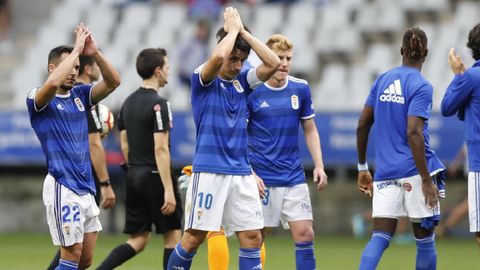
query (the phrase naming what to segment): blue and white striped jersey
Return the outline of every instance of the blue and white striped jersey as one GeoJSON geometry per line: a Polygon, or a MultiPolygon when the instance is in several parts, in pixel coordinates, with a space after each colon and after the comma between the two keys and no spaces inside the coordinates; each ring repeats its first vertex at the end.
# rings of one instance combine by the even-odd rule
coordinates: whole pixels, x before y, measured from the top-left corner
{"type": "Polygon", "coordinates": [[[200,72],[203,66],[198,67],[192,76],[192,88],[191,99],[193,116],[196,127],[196,147],[193,159],[193,172],[204,172],[234,175],[250,175],[252,172],[247,156],[247,94],[251,92],[253,87],[261,83],[256,76],[256,71],[253,69],[243,71],[232,81],[224,80],[218,77],[206,85],[201,81],[200,72]]]}
{"type": "Polygon", "coordinates": [[[398,179],[415,175],[418,173],[408,142],[407,131],[407,120],[409,116],[416,116],[424,119],[424,128],[423,132],[425,144],[425,153],[429,172],[434,173],[445,168],[429,145],[428,122],[431,113],[433,89],[431,84],[425,79],[418,69],[405,66],[401,66],[392,69],[379,76],[372,86],[370,93],[366,101],[366,106],[373,106],[374,114],[373,140],[375,140],[376,148],[376,168],[374,178],[375,181],[394,179],[398,179]]]}
{"type": "Polygon", "coordinates": [[[300,160],[298,142],[299,124],[302,119],[312,119],[315,115],[312,104],[310,89],[307,81],[289,76],[286,83],[283,87],[277,88],[272,87],[265,83],[255,89],[248,97],[248,106],[250,114],[248,128],[249,142],[249,159],[254,170],[257,175],[262,178],[266,186],[280,187],[281,186],[293,186],[305,182],[305,176],[303,167],[300,160]]]}
{"type": "Polygon", "coordinates": [[[469,171],[474,172],[480,172],[480,61],[476,61],[472,67],[468,69],[462,74],[456,75],[448,87],[441,104],[441,108],[443,116],[449,116],[458,113],[460,119],[465,121],[465,139],[467,148],[469,167],[469,171]]]}
{"type": "Polygon", "coordinates": [[[91,94],[92,85],[80,85],[72,88],[67,95],[56,95],[44,108],[37,108],[35,102],[35,96],[38,89],[31,91],[28,96],[26,101],[30,118],[31,125],[35,132],[40,142],[45,155],[49,174],[55,178],[58,182],[75,192],[76,194],[83,195],[88,193],[95,194],[96,192],[91,166],[88,136],[88,126],[87,115],[92,105],[91,94]]]}

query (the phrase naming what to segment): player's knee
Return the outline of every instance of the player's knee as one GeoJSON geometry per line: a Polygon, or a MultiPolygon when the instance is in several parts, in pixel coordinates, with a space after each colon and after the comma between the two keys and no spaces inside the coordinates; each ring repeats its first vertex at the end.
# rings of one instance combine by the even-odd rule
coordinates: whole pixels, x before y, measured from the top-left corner
{"type": "Polygon", "coordinates": [[[310,226],[307,226],[300,228],[295,231],[292,232],[293,236],[295,242],[306,242],[313,241],[314,239],[314,231],[312,227],[310,226]]]}
{"type": "Polygon", "coordinates": [[[192,252],[196,251],[199,246],[201,245],[205,238],[207,234],[208,233],[203,231],[189,230],[184,234],[182,239],[181,242],[182,248],[188,252],[192,252]]]}
{"type": "Polygon", "coordinates": [[[237,233],[240,242],[240,246],[243,248],[260,248],[262,243],[262,236],[259,230],[254,230],[250,231],[244,231],[237,233]]]}

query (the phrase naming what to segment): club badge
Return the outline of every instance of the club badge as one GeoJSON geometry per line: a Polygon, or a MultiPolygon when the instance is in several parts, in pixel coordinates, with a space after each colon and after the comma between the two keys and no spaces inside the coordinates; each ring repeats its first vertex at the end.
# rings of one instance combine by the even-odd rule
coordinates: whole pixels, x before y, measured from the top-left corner
{"type": "Polygon", "coordinates": [[[74,101],[76,105],[80,112],[81,110],[82,112],[85,111],[85,108],[81,100],[80,101],[80,97],[79,99],[78,97],[74,99],[74,101]]]}
{"type": "Polygon", "coordinates": [[[291,97],[291,101],[292,109],[297,110],[299,109],[299,103],[298,96],[296,95],[292,95],[291,97]]]}
{"type": "Polygon", "coordinates": [[[238,93],[243,93],[244,91],[244,90],[239,81],[238,80],[234,80],[233,83],[233,85],[238,93]]]}

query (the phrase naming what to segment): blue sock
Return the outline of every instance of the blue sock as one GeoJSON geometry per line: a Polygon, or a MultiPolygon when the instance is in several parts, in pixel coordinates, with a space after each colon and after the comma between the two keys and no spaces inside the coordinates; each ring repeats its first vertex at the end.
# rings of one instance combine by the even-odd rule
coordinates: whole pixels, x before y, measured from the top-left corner
{"type": "Polygon", "coordinates": [[[385,249],[387,249],[392,238],[392,235],[388,233],[380,231],[374,231],[371,239],[366,246],[363,251],[359,268],[359,270],[365,270],[376,269],[376,268],[385,249]]]}
{"type": "Polygon", "coordinates": [[[195,252],[190,253],[184,250],[181,245],[182,244],[178,243],[175,248],[173,252],[171,254],[168,263],[167,269],[171,270],[176,269],[182,269],[186,270],[190,269],[192,261],[192,259],[195,254],[195,252]]]}
{"type": "Polygon", "coordinates": [[[314,252],[313,240],[308,242],[305,242],[295,243],[296,268],[298,270],[312,270],[316,269],[316,262],[314,252]]]}
{"type": "Polygon", "coordinates": [[[421,239],[415,238],[416,242],[417,253],[416,258],[416,270],[436,270],[436,263],[437,257],[435,247],[435,236],[433,233],[431,236],[421,239]]]}
{"type": "Polygon", "coordinates": [[[79,263],[66,260],[60,259],[59,262],[58,266],[54,269],[57,270],[77,270],[78,268],[78,264],[79,263]]]}
{"type": "Polygon", "coordinates": [[[240,248],[239,255],[239,270],[259,270],[263,269],[262,265],[261,264],[260,253],[260,249],[258,248],[240,248]]]}

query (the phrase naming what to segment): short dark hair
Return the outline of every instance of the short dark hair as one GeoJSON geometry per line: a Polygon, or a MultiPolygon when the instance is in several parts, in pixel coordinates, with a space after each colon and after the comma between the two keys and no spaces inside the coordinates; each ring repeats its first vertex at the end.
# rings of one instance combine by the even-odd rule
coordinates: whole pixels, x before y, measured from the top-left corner
{"type": "MultiPolygon", "coordinates": [[[[248,54],[250,53],[251,47],[246,41],[247,40],[243,39],[240,35],[238,35],[235,41],[234,47],[233,50],[237,49],[248,54]]],[[[228,33],[224,30],[223,26],[221,27],[220,27],[216,34],[217,44],[221,42],[223,39],[228,33]]],[[[245,30],[250,33],[250,31],[248,27],[244,26],[245,30]]]]}
{"type": "Polygon", "coordinates": [[[61,57],[62,54],[67,53],[72,53],[73,49],[73,47],[72,46],[62,45],[54,48],[49,52],[48,59],[48,64],[56,63],[61,57]]]}
{"type": "Polygon", "coordinates": [[[428,43],[428,39],[424,31],[417,27],[411,27],[413,28],[408,28],[404,34],[403,39],[402,45],[403,51],[403,56],[410,60],[418,61],[424,58],[427,54],[428,49],[427,48],[428,43]]]}
{"type": "Polygon", "coordinates": [[[147,79],[153,76],[155,68],[158,67],[163,68],[165,61],[165,57],[167,54],[166,50],[162,48],[146,48],[141,51],[137,57],[136,64],[137,73],[139,74],[142,79],[147,79]]]}
{"type": "Polygon", "coordinates": [[[480,23],[479,23],[471,29],[468,36],[467,47],[471,49],[472,56],[475,60],[479,60],[480,58],[480,23]]]}
{"type": "Polygon", "coordinates": [[[86,65],[93,66],[95,63],[95,61],[93,57],[91,56],[80,55],[79,58],[80,65],[79,68],[79,74],[82,74],[84,71],[86,65]]]}

